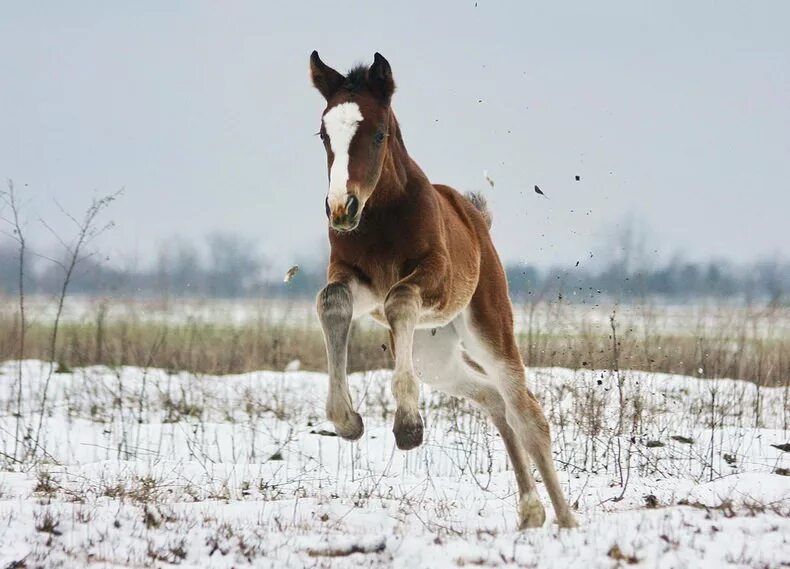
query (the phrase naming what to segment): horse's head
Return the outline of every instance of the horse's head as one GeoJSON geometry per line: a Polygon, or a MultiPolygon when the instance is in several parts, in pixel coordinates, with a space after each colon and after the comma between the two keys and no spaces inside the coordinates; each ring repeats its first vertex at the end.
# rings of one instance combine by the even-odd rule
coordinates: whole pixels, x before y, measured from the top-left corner
{"type": "Polygon", "coordinates": [[[356,67],[345,76],[323,63],[315,50],[310,57],[311,78],[314,85],[327,101],[319,132],[327,154],[329,188],[326,200],[326,212],[331,227],[339,232],[351,231],[357,227],[366,203],[372,194],[381,174],[388,143],[390,120],[390,100],[395,88],[390,65],[384,57],[376,53],[371,67],[356,67]]]}

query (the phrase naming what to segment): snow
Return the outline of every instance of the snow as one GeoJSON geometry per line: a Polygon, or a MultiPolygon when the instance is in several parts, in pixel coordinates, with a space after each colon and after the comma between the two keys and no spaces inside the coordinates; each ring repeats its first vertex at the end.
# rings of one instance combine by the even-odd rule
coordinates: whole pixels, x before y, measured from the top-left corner
{"type": "MultiPolygon", "coordinates": [[[[790,477],[776,473],[790,467],[790,454],[770,446],[790,442],[790,410],[788,389],[758,387],[742,381],[701,379],[653,373],[530,369],[527,377],[544,404],[553,427],[555,456],[565,492],[578,509],[579,530],[558,530],[542,483],[538,488],[550,518],[543,529],[517,531],[515,485],[501,441],[486,418],[473,407],[424,388],[421,403],[427,430],[424,446],[407,453],[396,450],[391,430],[393,407],[386,370],[355,374],[349,381],[367,430],[360,442],[350,443],[333,436],[323,412],[328,378],[322,374],[303,372],[263,372],[217,377],[150,369],[93,367],[52,374],[38,455],[14,463],[17,362],[5,362],[0,369],[0,568],[24,561],[27,567],[238,567],[459,567],[464,566],[589,568],[634,565],[641,567],[778,567],[790,565],[790,477]]],[[[48,364],[36,361],[23,361],[23,423],[35,432],[48,364]]]]}

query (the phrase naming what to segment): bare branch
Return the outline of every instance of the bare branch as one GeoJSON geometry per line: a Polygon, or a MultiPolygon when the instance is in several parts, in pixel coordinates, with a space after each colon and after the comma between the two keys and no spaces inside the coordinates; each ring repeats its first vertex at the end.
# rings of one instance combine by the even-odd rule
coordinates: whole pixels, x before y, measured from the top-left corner
{"type": "Polygon", "coordinates": [[[39,218],[40,223],[51,233],[66,250],[68,253],[70,250],[70,245],[66,244],[57,232],[43,219],[39,218]]]}
{"type": "Polygon", "coordinates": [[[20,324],[17,357],[17,395],[15,437],[14,448],[14,458],[16,459],[19,448],[20,437],[23,430],[21,405],[22,397],[22,367],[25,356],[26,323],[24,278],[25,270],[26,243],[23,228],[20,219],[20,208],[13,181],[8,179],[8,192],[3,194],[3,201],[13,214],[10,223],[14,237],[18,244],[18,301],[20,324]]]}
{"type": "MultiPolygon", "coordinates": [[[[97,229],[95,224],[98,215],[121,194],[122,190],[99,199],[94,199],[86,211],[81,222],[68,212],[59,204],[56,204],[66,216],[77,224],[77,233],[71,246],[65,245],[64,239],[58,238],[67,250],[67,260],[63,263],[58,263],[64,270],[63,280],[57,303],[57,308],[50,341],[49,359],[51,363],[43,387],[38,423],[32,449],[34,457],[38,449],[46,406],[49,386],[55,367],[58,331],[66,296],[76,267],[85,257],[81,255],[83,248],[94,238],[106,229],[113,227],[111,223],[97,229]]],[[[48,224],[43,224],[49,228],[48,224]]]]}
{"type": "Polygon", "coordinates": [[[55,259],[46,255],[35,252],[30,252],[34,256],[40,258],[53,263],[65,271],[67,268],[62,262],[55,259]]]}

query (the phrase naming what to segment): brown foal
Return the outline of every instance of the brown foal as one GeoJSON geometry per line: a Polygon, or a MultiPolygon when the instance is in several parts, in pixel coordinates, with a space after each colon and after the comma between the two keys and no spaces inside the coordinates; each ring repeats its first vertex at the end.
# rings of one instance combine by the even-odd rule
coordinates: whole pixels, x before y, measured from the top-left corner
{"type": "Polygon", "coordinates": [[[390,104],[395,87],[389,63],[377,52],[371,67],[355,67],[345,76],[323,63],[315,51],[310,58],[311,81],[327,101],[319,131],[327,153],[329,188],[326,202],[331,250],[327,284],[317,296],[317,309],[325,337],[330,385],[326,411],[341,438],[358,440],[365,430],[360,415],[354,411],[346,376],[349,328],[352,320],[367,314],[389,329],[395,362],[392,389],[397,406],[393,430],[398,448],[408,450],[423,443],[423,423],[418,408],[418,380],[455,396],[468,397],[487,411],[501,434],[515,472],[519,491],[519,521],[522,528],[539,527],[545,522],[545,511],[536,492],[528,457],[534,460],[547,489],[561,527],[573,527],[577,524],[563,495],[553,463],[549,427],[541,406],[527,387],[524,367],[514,337],[512,312],[505,275],[489,233],[491,219],[483,199],[478,195],[463,196],[448,186],[432,184],[406,151],[399,125],[390,104]]]}

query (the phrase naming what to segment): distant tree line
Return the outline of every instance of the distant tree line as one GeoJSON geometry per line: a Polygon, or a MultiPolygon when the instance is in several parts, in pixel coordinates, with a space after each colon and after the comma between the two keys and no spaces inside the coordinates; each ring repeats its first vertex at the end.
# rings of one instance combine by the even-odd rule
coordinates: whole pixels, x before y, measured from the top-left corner
{"type": "MultiPolygon", "coordinates": [[[[692,262],[676,257],[654,267],[641,266],[622,255],[609,262],[587,267],[582,264],[544,269],[527,264],[510,264],[506,268],[511,295],[518,301],[563,299],[572,302],[597,302],[605,300],[637,300],[649,297],[675,302],[686,302],[705,297],[740,302],[790,303],[790,262],[782,260],[762,260],[743,266],[722,261],[692,262]]],[[[257,252],[254,243],[233,235],[215,234],[198,244],[177,240],[162,248],[154,262],[141,267],[130,266],[120,267],[97,255],[84,258],[71,281],[71,293],[89,295],[112,295],[130,297],[189,297],[222,298],[280,297],[312,298],[325,282],[325,267],[317,262],[303,264],[290,283],[282,282],[288,267],[273,267],[257,252]]],[[[29,252],[25,260],[25,287],[28,294],[49,294],[57,291],[62,279],[61,271],[50,259],[29,252]]],[[[0,292],[8,296],[16,294],[18,285],[19,252],[12,241],[0,242],[0,292]]]]}
{"type": "MultiPolygon", "coordinates": [[[[252,241],[230,234],[212,234],[199,243],[177,239],[161,247],[153,262],[139,264],[133,261],[118,263],[96,254],[82,258],[70,284],[70,293],[89,295],[113,295],[129,297],[169,297],[238,298],[268,296],[302,297],[316,294],[325,278],[325,268],[314,266],[301,267],[295,278],[287,284],[282,281],[287,267],[277,276],[252,241]]],[[[25,259],[25,289],[28,294],[50,294],[56,292],[62,284],[62,273],[57,260],[38,255],[28,249],[25,259]]],[[[12,295],[18,292],[19,252],[16,243],[0,241],[0,293],[12,295]]]]}
{"type": "Polygon", "coordinates": [[[776,260],[765,260],[743,265],[737,265],[723,261],[690,262],[677,257],[654,268],[637,268],[628,270],[615,261],[596,270],[577,266],[542,270],[530,265],[508,265],[506,269],[511,294],[514,300],[525,302],[535,299],[564,299],[569,301],[590,302],[597,299],[637,301],[646,298],[656,298],[676,302],[688,302],[702,298],[714,298],[736,302],[764,302],[776,304],[790,304],[790,263],[776,260]]]}

